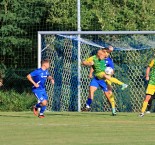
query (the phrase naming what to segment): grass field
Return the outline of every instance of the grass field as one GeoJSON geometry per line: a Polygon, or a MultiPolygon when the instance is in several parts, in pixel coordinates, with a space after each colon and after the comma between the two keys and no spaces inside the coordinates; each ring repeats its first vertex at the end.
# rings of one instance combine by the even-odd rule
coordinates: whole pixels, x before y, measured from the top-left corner
{"type": "Polygon", "coordinates": [[[46,112],[46,118],[42,119],[36,118],[38,117],[33,116],[32,112],[0,112],[0,145],[155,145],[155,114],[146,114],[143,118],[137,117],[139,113],[118,113],[118,115],[113,117],[110,113],[106,113],[86,112],[82,113],[72,112],[46,112]]]}

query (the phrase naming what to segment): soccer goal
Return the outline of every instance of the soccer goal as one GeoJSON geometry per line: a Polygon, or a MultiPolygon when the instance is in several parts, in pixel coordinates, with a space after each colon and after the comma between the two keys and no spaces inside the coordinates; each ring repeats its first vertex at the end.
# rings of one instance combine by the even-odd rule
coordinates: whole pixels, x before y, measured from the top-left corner
{"type": "MultiPolygon", "coordinates": [[[[54,86],[47,82],[46,87],[48,94],[49,98],[48,109],[54,111],[79,111],[83,107],[88,96],[88,92],[90,80],[88,77],[89,69],[88,67],[81,66],[81,61],[96,53],[99,48],[104,47],[111,45],[114,47],[114,51],[111,53],[115,66],[115,72],[114,76],[129,85],[126,90],[122,91],[120,86],[113,84],[113,91],[115,96],[117,107],[117,111],[136,112],[140,110],[145,94],[146,85],[145,80],[145,71],[148,64],[150,60],[154,57],[155,51],[155,31],[106,31],[99,32],[93,31],[87,32],[83,31],[83,32],[74,31],[72,32],[50,31],[46,32],[40,31],[38,33],[38,67],[40,67],[40,62],[42,58],[49,58],[51,61],[50,74],[54,77],[55,81],[55,85],[54,86]]],[[[99,88],[95,93],[94,100],[92,104],[92,111],[110,111],[110,107],[102,92],[99,88]]]]}

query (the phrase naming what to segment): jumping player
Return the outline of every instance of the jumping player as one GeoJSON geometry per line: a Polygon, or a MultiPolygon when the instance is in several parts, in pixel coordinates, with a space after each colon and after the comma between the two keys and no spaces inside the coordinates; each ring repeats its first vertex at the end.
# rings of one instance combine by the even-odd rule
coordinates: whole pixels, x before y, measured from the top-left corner
{"type": "MultiPolygon", "coordinates": [[[[107,86],[105,82],[105,79],[107,79],[111,81],[121,85],[125,86],[127,85],[121,82],[115,78],[111,78],[110,76],[106,75],[104,71],[105,71],[106,65],[105,59],[107,56],[107,51],[105,49],[101,49],[99,50],[98,50],[97,54],[89,58],[82,62],[83,65],[89,66],[93,66],[94,72],[94,77],[95,75],[94,80],[93,78],[90,84],[89,91],[89,93],[88,100],[87,100],[85,108],[86,110],[90,110],[90,105],[92,102],[94,96],[94,92],[96,91],[99,86],[101,87],[104,92],[106,97],[109,98],[111,94],[109,94],[107,86]]],[[[115,115],[115,110],[114,113],[115,115]]]]}

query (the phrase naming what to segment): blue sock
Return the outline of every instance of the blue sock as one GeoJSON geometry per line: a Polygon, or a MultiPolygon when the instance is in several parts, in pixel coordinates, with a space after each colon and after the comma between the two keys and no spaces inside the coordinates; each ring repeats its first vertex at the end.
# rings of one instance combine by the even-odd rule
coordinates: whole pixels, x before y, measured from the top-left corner
{"type": "Polygon", "coordinates": [[[40,111],[40,115],[44,115],[43,114],[46,109],[46,106],[42,106],[40,111]]]}
{"type": "Polygon", "coordinates": [[[86,102],[86,104],[90,106],[92,102],[92,99],[88,98],[86,102]]]}
{"type": "Polygon", "coordinates": [[[41,108],[42,107],[39,102],[37,105],[36,103],[36,108],[41,108]]]}

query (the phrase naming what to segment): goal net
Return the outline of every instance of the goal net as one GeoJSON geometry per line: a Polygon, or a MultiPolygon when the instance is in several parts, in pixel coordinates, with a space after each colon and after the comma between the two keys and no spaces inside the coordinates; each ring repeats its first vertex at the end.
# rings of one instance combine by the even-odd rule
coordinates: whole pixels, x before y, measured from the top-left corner
{"type": "MultiPolygon", "coordinates": [[[[140,111],[145,95],[145,91],[147,84],[145,80],[145,74],[146,68],[150,60],[154,57],[155,51],[155,34],[93,34],[81,34],[80,38],[73,31],[69,34],[61,33],[55,34],[51,32],[38,32],[38,42],[39,51],[38,55],[39,65],[41,58],[49,58],[51,61],[50,74],[54,77],[55,81],[55,85],[51,85],[47,80],[46,86],[47,92],[49,97],[48,110],[57,111],[79,111],[84,105],[88,96],[89,84],[91,80],[88,78],[89,68],[79,65],[80,61],[85,59],[95,54],[100,47],[105,47],[111,45],[115,48],[111,55],[115,65],[115,72],[114,76],[125,83],[129,85],[126,90],[122,91],[120,86],[112,84],[116,102],[117,111],[134,112],[140,111]],[[81,44],[79,49],[78,44],[81,44]]],[[[107,100],[100,88],[95,92],[94,99],[92,105],[92,111],[109,111],[111,110],[107,100]]]]}

